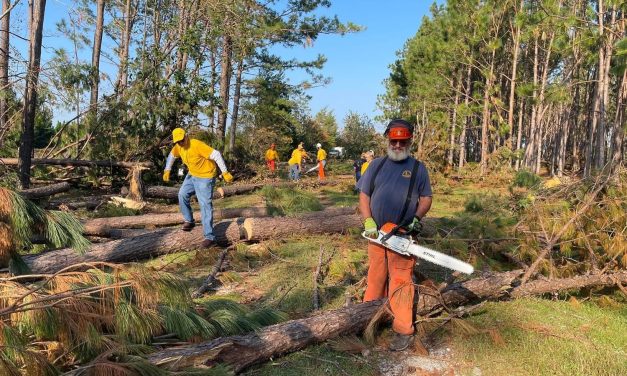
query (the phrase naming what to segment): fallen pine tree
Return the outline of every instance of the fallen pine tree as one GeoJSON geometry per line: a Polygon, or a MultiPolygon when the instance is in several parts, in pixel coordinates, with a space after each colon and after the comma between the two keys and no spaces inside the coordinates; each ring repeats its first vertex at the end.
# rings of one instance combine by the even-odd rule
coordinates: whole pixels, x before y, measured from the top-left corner
{"type": "MultiPolygon", "coordinates": [[[[188,233],[176,228],[167,228],[150,231],[141,235],[100,244],[92,244],[85,254],[80,254],[69,248],[50,251],[37,255],[24,256],[23,259],[31,272],[37,274],[53,273],[73,264],[101,261],[116,263],[125,263],[144,259],[178,251],[199,249],[203,238],[202,226],[198,226],[188,233]]],[[[336,233],[345,231],[352,227],[361,226],[361,221],[357,214],[341,214],[347,211],[354,211],[354,208],[333,208],[328,211],[321,211],[293,217],[259,218],[255,223],[251,234],[257,234],[249,237],[242,225],[243,220],[225,221],[214,226],[214,232],[218,244],[223,246],[242,240],[256,241],[299,233],[308,234],[336,233]],[[278,232],[274,234],[260,230],[256,227],[274,227],[278,232]]]]}
{"type": "Polygon", "coordinates": [[[71,187],[70,183],[66,182],[62,182],[58,183],[52,184],[40,187],[23,190],[18,192],[25,198],[28,199],[37,199],[68,191],[71,187]]]}
{"type": "MultiPolygon", "coordinates": [[[[83,233],[87,235],[108,237],[112,229],[139,228],[143,228],[152,226],[157,227],[167,226],[182,223],[183,219],[181,214],[177,212],[175,213],[148,214],[133,216],[112,217],[91,219],[83,222],[84,229],[83,233]]],[[[267,207],[251,207],[249,208],[213,209],[213,218],[215,222],[230,218],[245,217],[264,217],[268,215],[267,207]]],[[[194,214],[194,218],[197,222],[201,222],[201,213],[197,210],[194,214]]]]}
{"type": "MultiPolygon", "coordinates": [[[[213,198],[217,199],[240,194],[248,193],[266,186],[269,186],[277,188],[284,188],[295,187],[302,182],[261,182],[263,183],[247,184],[236,184],[215,188],[213,194],[213,198]]],[[[144,197],[150,198],[167,199],[178,199],[179,187],[155,186],[144,187],[144,197]]],[[[324,181],[315,181],[315,184],[320,185],[325,185],[330,183],[328,179],[324,181]]]]}
{"type": "MultiPolygon", "coordinates": [[[[149,168],[153,167],[153,162],[132,162],[108,160],[88,160],[66,159],[57,159],[33,158],[31,161],[31,165],[53,165],[60,166],[83,167],[115,167],[132,168],[138,166],[149,168]]],[[[0,164],[5,165],[18,166],[18,158],[0,158],[0,164]]]]}
{"type": "MultiPolygon", "coordinates": [[[[220,338],[202,343],[166,349],[151,354],[148,359],[151,363],[172,371],[179,371],[187,368],[212,366],[219,363],[231,366],[235,372],[239,372],[252,365],[342,335],[361,332],[375,315],[384,302],[379,300],[354,305],[326,312],[307,318],[290,321],[267,327],[257,332],[241,335],[220,338]]],[[[601,275],[588,275],[562,279],[546,280],[535,280],[516,288],[515,283],[524,272],[522,269],[451,284],[439,292],[432,294],[423,293],[419,295],[418,314],[424,316],[438,311],[445,306],[451,308],[480,301],[537,295],[577,288],[609,286],[627,282],[627,271],[601,275]]]]}

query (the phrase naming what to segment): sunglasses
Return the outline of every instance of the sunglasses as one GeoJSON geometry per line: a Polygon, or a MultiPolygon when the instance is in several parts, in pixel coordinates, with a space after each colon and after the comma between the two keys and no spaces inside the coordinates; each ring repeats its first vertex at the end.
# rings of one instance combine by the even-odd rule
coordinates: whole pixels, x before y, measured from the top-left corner
{"type": "Polygon", "coordinates": [[[400,146],[407,146],[409,142],[409,140],[389,140],[389,144],[391,145],[395,145],[398,144],[400,146]]]}

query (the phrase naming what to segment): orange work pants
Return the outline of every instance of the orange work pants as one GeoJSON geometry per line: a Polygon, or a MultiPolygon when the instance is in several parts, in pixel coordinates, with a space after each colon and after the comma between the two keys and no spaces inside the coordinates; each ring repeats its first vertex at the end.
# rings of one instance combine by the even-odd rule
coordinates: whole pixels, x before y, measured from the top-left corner
{"type": "Polygon", "coordinates": [[[401,255],[389,250],[382,246],[372,242],[368,242],[368,248],[369,266],[367,278],[367,286],[364,298],[364,302],[375,300],[385,297],[390,296],[390,304],[393,315],[393,330],[399,334],[410,335],[414,333],[413,322],[413,317],[414,287],[412,278],[413,268],[415,264],[415,258],[401,255]],[[386,285],[389,277],[389,286],[386,285]],[[386,263],[386,252],[387,254],[387,266],[386,263]]]}
{"type": "Polygon", "coordinates": [[[273,172],[275,171],[275,160],[267,160],[267,165],[270,171],[273,172]]]}
{"type": "Polygon", "coordinates": [[[318,176],[320,180],[326,179],[325,178],[324,164],[323,161],[319,161],[318,164],[318,176]]]}

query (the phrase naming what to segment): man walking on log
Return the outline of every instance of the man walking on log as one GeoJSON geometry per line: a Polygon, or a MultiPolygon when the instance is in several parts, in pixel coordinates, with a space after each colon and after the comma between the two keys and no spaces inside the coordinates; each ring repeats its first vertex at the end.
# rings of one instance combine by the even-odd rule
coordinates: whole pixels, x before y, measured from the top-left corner
{"type": "Polygon", "coordinates": [[[276,150],[275,149],[276,147],[274,143],[272,143],[269,149],[266,151],[265,156],[266,162],[269,169],[272,174],[274,174],[276,166],[276,162],[278,162],[278,154],[276,150]]]}
{"type": "Polygon", "coordinates": [[[191,231],[195,226],[190,200],[191,196],[195,194],[200,204],[204,238],[201,246],[205,248],[212,246],[215,242],[215,236],[213,232],[213,212],[212,199],[215,182],[219,167],[222,172],[221,176],[228,184],[234,179],[228,171],[221,153],[199,140],[189,138],[182,128],[175,128],[172,133],[174,146],[168,156],[163,177],[163,181],[169,181],[171,169],[176,158],[180,157],[189,170],[179,190],[178,196],[180,209],[185,221],[182,227],[183,231],[191,231]]]}
{"type": "MultiPolygon", "coordinates": [[[[432,198],[432,193],[428,173],[423,163],[410,156],[410,151],[413,132],[413,126],[404,120],[396,119],[388,124],[384,134],[388,139],[387,157],[374,159],[357,184],[360,191],[359,208],[364,221],[365,235],[376,239],[378,232],[378,228],[386,223],[404,224],[410,232],[419,233],[422,227],[420,221],[430,209],[432,198]]],[[[414,330],[413,319],[414,286],[412,276],[415,259],[398,254],[374,242],[368,242],[369,267],[364,301],[370,301],[389,296],[391,309],[394,316],[393,325],[394,337],[390,344],[390,350],[397,351],[404,350],[412,344],[414,330]]]]}

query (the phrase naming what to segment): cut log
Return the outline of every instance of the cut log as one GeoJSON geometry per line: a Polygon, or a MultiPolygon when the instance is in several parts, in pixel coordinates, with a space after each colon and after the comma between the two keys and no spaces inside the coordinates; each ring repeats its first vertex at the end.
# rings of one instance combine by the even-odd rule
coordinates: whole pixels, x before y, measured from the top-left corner
{"type": "Polygon", "coordinates": [[[52,184],[40,187],[23,190],[19,192],[24,198],[31,199],[37,199],[68,191],[71,187],[70,183],[66,182],[62,182],[60,183],[52,184]]]}
{"type": "MultiPolygon", "coordinates": [[[[87,160],[65,159],[32,159],[32,165],[52,165],[65,166],[106,167],[116,166],[114,167],[132,168],[138,166],[149,168],[153,167],[153,162],[132,162],[120,161],[98,160],[87,160]]],[[[0,158],[0,165],[18,165],[18,158],[0,158]]]]}
{"type": "MultiPolygon", "coordinates": [[[[134,216],[113,217],[92,219],[83,222],[84,228],[84,234],[89,235],[107,237],[111,229],[138,228],[144,228],[150,226],[158,227],[163,226],[175,225],[183,222],[183,216],[179,213],[166,213],[162,214],[149,214],[134,216]]],[[[264,217],[268,215],[267,207],[252,207],[250,208],[218,209],[213,209],[213,217],[215,223],[224,219],[242,217],[264,217]]],[[[197,222],[201,222],[201,213],[198,211],[194,213],[194,218],[197,222]]]]}
{"type": "MultiPolygon", "coordinates": [[[[68,248],[46,252],[39,255],[25,256],[24,260],[32,273],[42,274],[54,272],[73,264],[86,262],[101,261],[116,263],[131,262],[177,251],[199,249],[203,238],[202,226],[197,226],[193,231],[187,232],[182,231],[178,228],[171,228],[150,231],[144,234],[130,238],[126,238],[105,243],[92,245],[84,255],[77,254],[74,250],[68,248]]],[[[360,225],[360,221],[353,215],[329,215],[336,212],[332,210],[328,213],[318,212],[315,217],[310,214],[298,217],[265,218],[268,222],[256,222],[254,226],[277,226],[279,237],[294,234],[284,229],[289,228],[293,231],[299,230],[302,234],[313,233],[336,233],[346,231],[349,227],[360,225]],[[325,227],[321,222],[329,223],[325,227]]],[[[244,222],[240,220],[219,223],[213,227],[219,245],[227,245],[245,238],[240,225],[244,222]]],[[[255,234],[267,234],[267,232],[253,228],[255,234]]],[[[263,238],[256,236],[250,240],[257,241],[263,238]]],[[[267,238],[273,238],[269,235],[263,235],[267,238]]]]}
{"type": "MultiPolygon", "coordinates": [[[[267,327],[255,333],[220,338],[207,342],[162,350],[152,354],[147,358],[151,363],[173,371],[180,371],[186,368],[210,366],[219,363],[230,365],[236,373],[252,365],[340,335],[361,332],[384,302],[380,300],[350,306],[326,312],[307,318],[287,322],[267,327]]],[[[452,307],[481,300],[508,297],[507,291],[511,290],[513,281],[523,274],[523,269],[487,276],[449,285],[442,293],[442,298],[452,307]]],[[[614,274],[577,277],[565,279],[533,281],[524,286],[524,296],[541,294],[555,290],[559,286],[567,288],[581,288],[585,279],[586,287],[604,286],[627,282],[627,272],[619,272],[614,274]]],[[[441,308],[441,303],[432,299],[426,294],[419,294],[420,314],[425,315],[441,308]]]]}
{"type": "Polygon", "coordinates": [[[318,212],[309,213],[295,217],[253,218],[245,219],[243,224],[245,239],[253,242],[276,238],[280,238],[296,234],[310,234],[339,233],[353,227],[361,227],[362,223],[360,216],[357,214],[346,214],[355,212],[355,208],[333,208],[318,212]]]}

